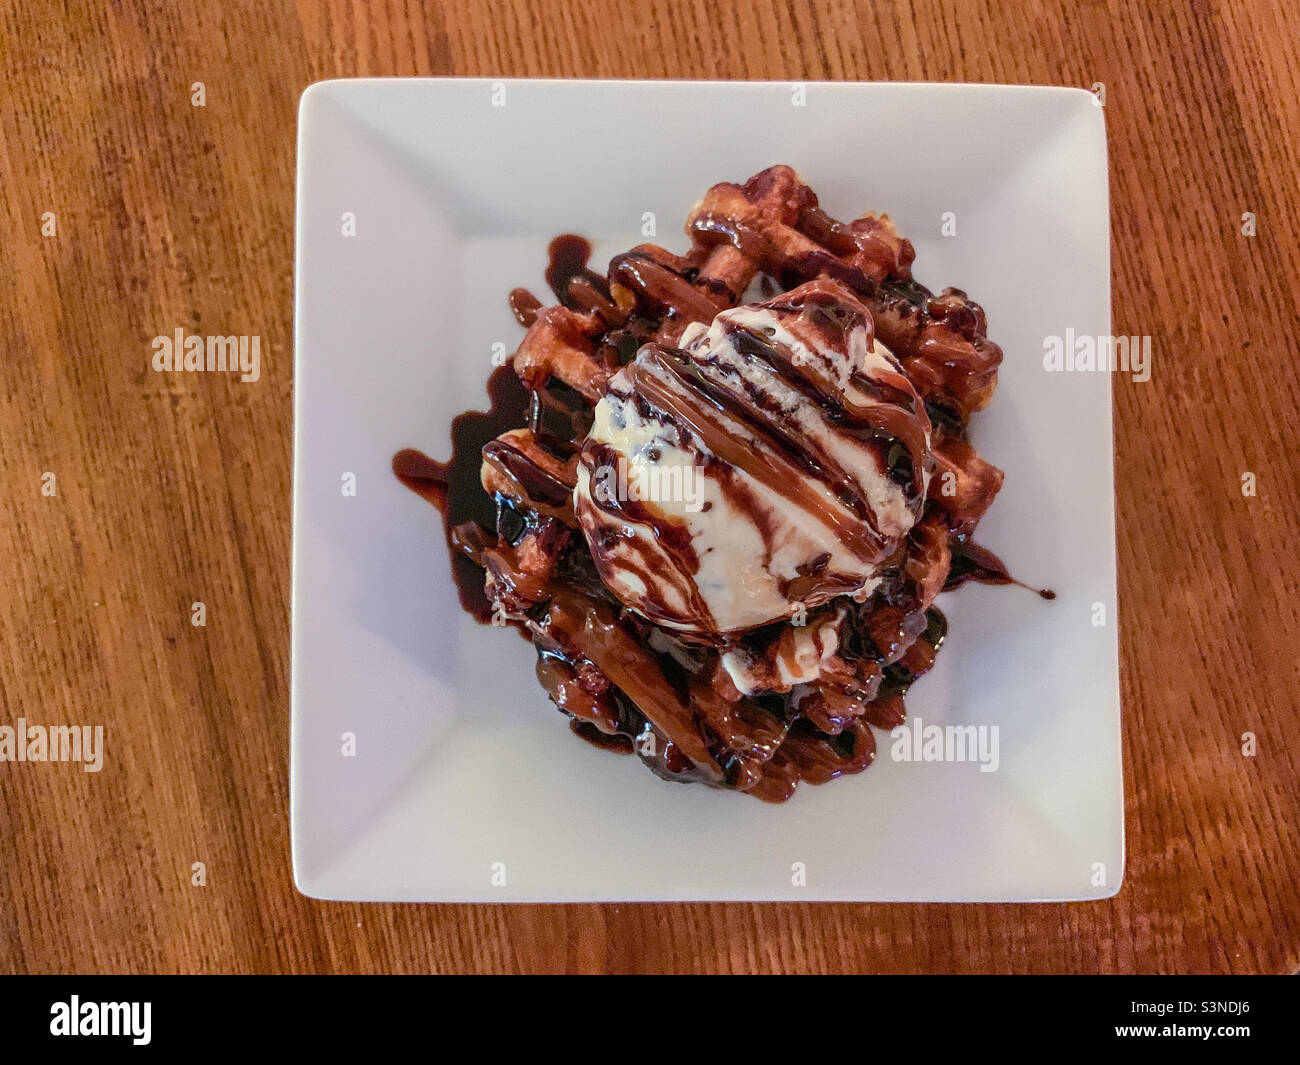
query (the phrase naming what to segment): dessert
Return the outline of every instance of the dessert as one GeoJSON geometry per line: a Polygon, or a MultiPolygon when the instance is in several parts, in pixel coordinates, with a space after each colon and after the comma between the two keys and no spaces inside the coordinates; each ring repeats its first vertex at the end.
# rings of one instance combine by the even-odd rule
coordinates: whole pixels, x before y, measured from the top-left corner
{"type": "Polygon", "coordinates": [[[775,803],[789,798],[800,782],[819,783],[867,768],[876,753],[873,728],[890,729],[904,721],[904,693],[933,664],[947,627],[934,599],[968,579],[1008,584],[1006,568],[969,539],[1002,484],[1002,472],[979,456],[966,436],[970,417],[991,401],[1002,353],[987,337],[984,311],[956,288],[934,295],[911,277],[914,250],[883,214],[837,222],[790,167],[773,166],[742,184],[715,184],[689,214],[685,256],[646,243],[613,258],[603,275],[589,268],[590,245],[571,235],[553,241],[547,279],[558,302],[549,308],[521,288],[509,300],[526,333],[510,364],[492,375],[492,410],[456,419],[452,462],[439,464],[410,449],[394,457],[396,475],[441,507],[464,604],[481,619],[516,628],[536,645],[538,680],[575,733],[602,747],[634,754],[662,778],[736,789],[775,803]]]}

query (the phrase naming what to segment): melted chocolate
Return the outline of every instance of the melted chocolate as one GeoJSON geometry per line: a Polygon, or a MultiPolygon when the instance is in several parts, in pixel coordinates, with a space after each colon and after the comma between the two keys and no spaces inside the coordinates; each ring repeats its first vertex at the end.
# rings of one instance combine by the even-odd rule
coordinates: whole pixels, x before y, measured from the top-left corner
{"type": "MultiPolygon", "coordinates": [[[[874,728],[891,729],[904,720],[903,693],[934,664],[948,625],[932,598],[969,580],[1018,585],[997,558],[967,538],[1000,484],[1001,475],[964,444],[969,413],[986,401],[1001,352],[984,338],[983,312],[955,289],[936,296],[910,278],[911,246],[874,217],[843,224],[827,216],[789,168],[772,167],[742,185],[715,185],[688,223],[694,246],[686,257],[645,244],[611,261],[607,278],[589,269],[591,243],[568,233],[551,242],[546,280],[565,311],[548,310],[525,288],[510,292],[509,305],[522,326],[549,326],[549,337],[591,344],[599,372],[583,393],[552,380],[530,391],[507,366],[489,379],[490,408],[454,419],[452,459],[443,464],[411,449],[393,456],[394,474],[441,511],[461,603],[482,622],[499,611],[538,648],[537,678],[576,734],[603,749],[635,754],[663,779],[737,788],[771,803],[787,800],[801,780],[816,784],[867,768],[875,756],[874,728]],[[885,579],[866,604],[833,598],[809,620],[819,650],[822,624],[839,624],[835,680],[781,691],[777,676],[798,666],[795,629],[784,622],[705,640],[674,636],[624,607],[601,581],[591,545],[573,527],[571,472],[591,426],[593,404],[610,373],[646,345],[660,374],[637,400],[701,434],[717,455],[794,494],[808,475],[824,480],[856,520],[828,516],[845,542],[881,561],[885,579]],[[848,283],[871,311],[867,318],[906,369],[906,375],[856,374],[853,381],[871,403],[850,407],[833,383],[758,332],[737,338],[743,347],[847,432],[870,444],[886,471],[926,515],[909,536],[886,550],[852,475],[753,402],[715,387],[673,349],[686,325],[734,304],[757,274],[768,297],[821,276],[848,283]],[[954,444],[944,466],[964,478],[961,500],[919,497],[925,431],[954,444]],[[752,696],[738,695],[720,662],[724,650],[746,655],[771,683],[752,696]],[[722,415],[740,421],[769,444],[762,461],[730,443],[722,415]],[[480,480],[485,464],[502,493],[490,498],[480,480]],[[774,240],[768,227],[775,217],[795,236],[774,240]],[[484,592],[485,568],[491,574],[494,602],[484,592]],[[532,433],[501,439],[506,430],[525,427],[532,433]],[[588,325],[578,323],[605,323],[594,341],[588,325]]],[[[807,328],[840,344],[860,311],[819,297],[799,306],[786,301],[807,328]]],[[[831,571],[829,554],[810,559],[784,589],[792,598],[851,590],[851,582],[831,571]]],[[[798,497],[798,503],[817,513],[824,500],[798,497]]],[[[690,537],[675,545],[689,568],[690,537]]]]}
{"type": "Polygon", "coordinates": [[[510,308],[519,324],[527,328],[534,324],[542,307],[541,302],[527,289],[520,287],[511,291],[508,300],[510,308]]]}
{"type": "Polygon", "coordinates": [[[683,327],[692,322],[709,322],[726,303],[720,303],[691,284],[689,280],[675,273],[671,269],[645,254],[633,252],[615,258],[611,264],[611,278],[637,293],[672,322],[678,335],[683,327]]]}
{"type": "Polygon", "coordinates": [[[490,402],[487,412],[467,411],[454,418],[451,426],[452,458],[446,463],[436,461],[419,451],[407,448],[393,455],[392,470],[402,483],[430,502],[441,511],[446,540],[451,551],[452,571],[463,608],[481,621],[489,621],[493,610],[484,592],[483,571],[468,555],[463,542],[456,543],[452,531],[468,522],[490,530],[496,526],[497,504],[482,487],[480,477],[484,447],[506,430],[525,424],[530,395],[508,364],[493,371],[486,386],[490,402]]]}
{"type": "MultiPolygon", "coordinates": [[[[914,504],[922,492],[919,466],[910,457],[926,455],[925,435],[930,425],[918,398],[908,389],[874,380],[861,373],[854,374],[854,384],[883,397],[866,405],[854,404],[814,361],[797,359],[787,347],[745,328],[737,327],[730,331],[739,353],[762,360],[788,386],[822,408],[839,432],[875,443],[885,469],[898,465],[907,472],[902,482],[908,490],[909,504],[914,504]]],[[[774,310],[795,310],[814,321],[822,316],[834,323],[831,343],[841,347],[847,346],[849,309],[834,302],[786,307],[773,300],[774,310]]],[[[854,479],[848,471],[836,470],[837,488],[847,493],[864,517],[863,503],[854,479]]],[[[821,456],[820,465],[832,466],[828,457],[821,456]]]]}
{"type": "Polygon", "coordinates": [[[533,509],[549,517],[561,517],[571,524],[571,505],[573,485],[559,478],[504,439],[492,439],[482,447],[482,461],[498,470],[515,488],[514,497],[523,501],[533,509]]]}
{"type": "MultiPolygon", "coordinates": [[[[772,495],[819,522],[826,541],[839,541],[837,568],[810,570],[786,582],[785,598],[814,605],[859,589],[897,545],[897,534],[882,532],[866,481],[888,475],[902,485],[904,503],[915,517],[921,508],[929,451],[926,435],[930,426],[922,402],[898,367],[873,363],[849,373],[840,361],[855,344],[872,345],[871,319],[866,307],[839,284],[816,280],[758,306],[759,315],[715,318],[707,341],[697,334],[683,350],[649,343],[610,386],[612,394],[634,405],[642,419],[674,432],[734,510],[761,535],[765,561],[776,555],[787,533],[782,507],[771,506],[772,495]],[[801,413],[820,417],[821,430],[810,432],[789,407],[791,394],[805,401],[801,413]],[[855,458],[846,457],[845,441],[857,444],[855,458]]],[[[780,615],[782,599],[775,599],[767,618],[719,621],[694,586],[699,565],[681,517],[584,492],[576,511],[598,567],[612,587],[658,589],[672,594],[643,595],[629,604],[657,623],[683,632],[719,636],[780,615]],[[629,536],[629,525],[649,529],[653,536],[629,536]]],[[[591,476],[616,459],[609,448],[588,440],[581,462],[591,476]]]]}
{"type": "Polygon", "coordinates": [[[944,591],[953,590],[968,581],[996,585],[1015,585],[1033,591],[1045,600],[1054,600],[1057,594],[1049,589],[1035,589],[1012,577],[1003,562],[990,551],[963,537],[955,537],[951,543],[952,558],[948,576],[944,584],[944,591]]]}
{"type": "Polygon", "coordinates": [[[585,304],[573,289],[576,282],[580,287],[583,283],[608,299],[609,293],[608,283],[604,277],[589,269],[588,264],[592,251],[591,243],[583,237],[571,234],[564,234],[553,239],[548,248],[549,262],[545,275],[548,284],[561,304],[574,309],[586,309],[585,304]]]}
{"type": "Polygon", "coordinates": [[[630,378],[657,411],[688,427],[712,453],[729,465],[742,470],[771,489],[792,496],[793,503],[822,520],[844,544],[869,561],[879,557],[881,543],[868,509],[856,495],[851,502],[860,520],[850,524],[811,487],[810,479],[842,483],[848,473],[833,467],[827,469],[822,463],[829,460],[812,452],[808,441],[795,437],[790,431],[732,392],[715,386],[692,364],[665,349],[652,349],[650,358],[663,377],[652,377],[633,363],[630,378]],[[753,448],[735,437],[719,414],[727,414],[767,444],[767,448],[753,448]]]}

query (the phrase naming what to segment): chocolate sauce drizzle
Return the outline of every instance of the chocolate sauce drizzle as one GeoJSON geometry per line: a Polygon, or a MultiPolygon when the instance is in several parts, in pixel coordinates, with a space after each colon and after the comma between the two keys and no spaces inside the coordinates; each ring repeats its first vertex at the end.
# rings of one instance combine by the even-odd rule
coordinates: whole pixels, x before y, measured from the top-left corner
{"type": "MultiPolygon", "coordinates": [[[[752,488],[755,483],[816,520],[858,565],[845,569],[821,567],[801,574],[799,601],[811,607],[858,588],[895,548],[896,539],[882,530],[862,483],[864,476],[895,475],[914,521],[923,503],[929,424],[922,402],[901,372],[875,367],[853,373],[850,392],[831,378],[831,365],[813,355],[797,356],[789,344],[803,351],[847,351],[853,337],[871,349],[870,312],[838,284],[815,281],[757,307],[779,325],[760,330],[723,316],[714,321],[718,344],[681,350],[650,343],[610,386],[610,393],[636,405],[643,418],[671,427],[702,468],[718,468],[717,488],[764,540],[766,559],[775,554],[784,525],[752,488]],[[828,441],[858,445],[861,466],[849,469],[828,441]],[[800,422],[788,410],[789,396],[800,397],[803,412],[818,412],[811,421],[800,422]],[[774,392],[739,373],[742,367],[778,384],[774,392]]],[[[652,621],[672,627],[724,633],[692,585],[699,566],[684,523],[678,518],[647,513],[641,505],[616,498],[579,500],[579,516],[601,575],[612,585],[618,572],[632,573],[638,587],[672,586],[671,597],[649,596],[630,604],[652,621]],[[653,529],[653,538],[628,538],[619,534],[629,520],[653,529]],[[681,575],[664,573],[666,558],[681,575]],[[674,613],[676,603],[690,606],[674,613]]],[[[586,442],[581,461],[589,474],[612,464],[608,449],[596,439],[586,442]]],[[[741,629],[773,619],[752,616],[741,629]]]]}
{"type": "MultiPolygon", "coordinates": [[[[984,337],[983,312],[955,289],[935,297],[910,277],[911,245],[873,216],[846,224],[831,220],[788,168],[774,167],[741,185],[715,185],[687,224],[693,251],[682,257],[647,244],[612,259],[606,276],[589,269],[590,242],[569,234],[552,241],[546,278],[560,308],[547,309],[524,288],[510,292],[509,306],[528,332],[512,367],[498,368],[488,380],[489,409],[453,419],[451,459],[443,464],[408,448],[392,458],[396,477],[440,509],[462,606],[482,622],[502,614],[538,647],[537,678],[577,735],[605,749],[635,754],[663,779],[739,789],[771,803],[788,799],[800,781],[819,783],[867,768],[876,751],[873,728],[891,729],[905,719],[904,694],[933,664],[948,628],[933,596],[966,583],[1017,584],[997,557],[970,541],[971,531],[1001,485],[1001,473],[978,457],[967,442],[968,415],[988,401],[1002,352],[984,337]],[[885,579],[864,604],[840,595],[811,611],[805,632],[838,632],[832,683],[779,685],[752,697],[739,694],[722,665],[722,653],[740,657],[764,676],[796,661],[797,629],[783,622],[703,640],[673,634],[624,607],[600,578],[599,551],[577,529],[572,502],[576,463],[600,458],[586,439],[594,403],[589,383],[627,365],[643,346],[656,374],[635,382],[663,414],[689,421],[721,459],[754,469],[755,457],[730,453],[725,433],[707,412],[725,411],[771,441],[771,455],[828,481],[858,521],[841,523],[843,536],[881,563],[885,579]],[[705,378],[674,348],[686,326],[735,305],[756,275],[770,296],[820,277],[846,283],[866,307],[873,330],[899,359],[907,375],[856,381],[872,399],[862,410],[847,405],[839,391],[760,334],[736,336],[744,355],[766,366],[843,427],[870,440],[890,476],[906,492],[919,520],[901,544],[883,541],[852,475],[705,378]],[[564,359],[528,357],[556,336],[591,366],[584,378],[566,374],[564,359]],[[954,474],[957,494],[941,495],[934,476],[923,499],[923,462],[931,449],[938,468],[954,474]]],[[[855,308],[819,298],[796,310],[818,328],[844,334],[855,308]]],[[[785,591],[800,600],[836,576],[814,558],[785,591]]],[[[773,482],[796,491],[801,478],[774,468],[773,482]]]]}
{"type": "Polygon", "coordinates": [[[451,553],[452,572],[462,607],[481,622],[490,622],[493,610],[485,592],[482,567],[474,559],[478,541],[471,536],[473,528],[492,529],[497,525],[498,504],[483,489],[480,482],[483,449],[505,431],[526,423],[532,397],[509,365],[496,368],[487,381],[489,408],[485,412],[467,411],[455,417],[451,426],[452,454],[449,462],[437,462],[416,449],[404,449],[393,455],[392,470],[400,481],[441,511],[446,540],[451,553]]]}
{"type": "Polygon", "coordinates": [[[1045,600],[1054,600],[1057,594],[1049,589],[1036,589],[1012,577],[1003,562],[989,550],[971,542],[964,536],[954,538],[951,543],[952,559],[948,576],[944,584],[944,591],[951,591],[970,581],[994,585],[1015,585],[1033,591],[1045,600]]]}

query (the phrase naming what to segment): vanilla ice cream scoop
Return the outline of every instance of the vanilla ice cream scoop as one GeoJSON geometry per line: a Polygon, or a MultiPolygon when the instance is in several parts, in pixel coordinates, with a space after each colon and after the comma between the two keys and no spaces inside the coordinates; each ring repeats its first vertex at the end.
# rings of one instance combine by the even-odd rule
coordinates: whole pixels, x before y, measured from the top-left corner
{"type": "Polygon", "coordinates": [[[867,596],[879,583],[882,565],[913,526],[923,505],[931,465],[928,416],[913,386],[894,357],[875,340],[871,314],[849,289],[834,281],[818,279],[768,301],[723,311],[707,326],[697,322],[683,333],[680,350],[648,344],[610,380],[582,450],[574,496],[575,513],[603,582],[627,607],[664,629],[710,641],[798,614],[840,595],[867,596]]]}

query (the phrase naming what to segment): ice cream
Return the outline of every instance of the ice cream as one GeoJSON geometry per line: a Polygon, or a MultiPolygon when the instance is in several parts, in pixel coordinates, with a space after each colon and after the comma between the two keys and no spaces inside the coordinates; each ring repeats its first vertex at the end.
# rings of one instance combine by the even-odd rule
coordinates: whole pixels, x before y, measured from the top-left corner
{"type": "Polygon", "coordinates": [[[678,349],[648,343],[610,380],[581,453],[574,496],[575,514],[603,582],[625,606],[666,630],[707,641],[793,617],[843,594],[865,599],[878,584],[882,568],[919,517],[931,468],[929,421],[917,392],[893,355],[875,340],[871,312],[849,289],[835,281],[817,279],[767,301],[720,311],[708,326],[697,321],[684,331],[678,349]]]}

